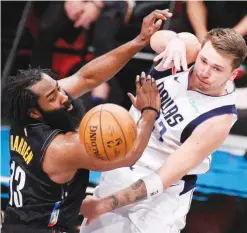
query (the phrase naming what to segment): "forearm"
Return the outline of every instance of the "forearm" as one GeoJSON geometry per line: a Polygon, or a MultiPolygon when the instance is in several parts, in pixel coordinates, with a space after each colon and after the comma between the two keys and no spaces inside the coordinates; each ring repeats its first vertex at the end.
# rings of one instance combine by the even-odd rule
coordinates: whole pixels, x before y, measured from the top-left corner
{"type": "Polygon", "coordinates": [[[104,203],[104,208],[105,212],[108,212],[113,210],[127,205],[132,204],[145,199],[147,198],[147,194],[146,187],[144,181],[140,179],[141,180],[139,180],[130,186],[110,196],[103,198],[102,199],[102,203],[104,203]]]}
{"type": "Polygon", "coordinates": [[[207,31],[207,10],[203,1],[188,1],[186,2],[187,6],[187,14],[191,24],[196,34],[200,31],[207,31]]]}
{"type": "Polygon", "coordinates": [[[103,171],[105,171],[115,169],[120,167],[124,167],[133,165],[141,156],[147,145],[152,131],[156,116],[157,116],[155,112],[153,111],[148,110],[144,111],[138,123],[137,128],[138,126],[137,137],[135,143],[132,150],[122,159],[115,161],[108,162],[102,161],[98,161],[96,165],[94,170],[103,171]]]}
{"type": "Polygon", "coordinates": [[[147,146],[148,143],[153,129],[155,120],[157,116],[156,112],[155,112],[152,110],[145,110],[142,115],[142,116],[138,122],[137,125],[137,129],[138,135],[135,143],[133,148],[128,157],[129,157],[128,162],[129,166],[133,165],[141,156],[147,146]]]}
{"type": "Polygon", "coordinates": [[[234,27],[235,30],[240,33],[243,37],[247,35],[247,15],[245,15],[241,21],[234,27]]]}
{"type": "Polygon", "coordinates": [[[157,171],[157,173],[160,177],[162,181],[164,190],[171,186],[173,184],[177,182],[184,176],[192,169],[198,165],[206,156],[203,156],[203,154],[200,154],[195,151],[193,153],[190,148],[185,148],[181,150],[180,151],[181,147],[179,150],[175,151],[172,155],[168,157],[165,164],[157,171]]]}
{"type": "Polygon", "coordinates": [[[156,173],[155,177],[152,172],[149,176],[141,178],[144,180],[139,180],[131,186],[119,191],[110,197],[103,199],[101,203],[105,203],[109,211],[122,206],[134,203],[137,200],[141,200],[146,199],[154,190],[155,194],[159,194],[164,190],[168,188],[173,184],[177,182],[192,169],[199,165],[207,156],[213,153],[224,141],[229,134],[233,119],[231,115],[226,115],[224,116],[216,117],[209,120],[197,128],[189,138],[175,151],[170,155],[166,161],[156,173]],[[153,187],[151,187],[149,181],[149,189],[146,188],[147,178],[152,178],[148,180],[152,182],[153,187]],[[156,184],[160,185],[162,187],[158,187],[156,184]],[[159,189],[159,192],[155,191],[159,189]]]}
{"type": "MultiPolygon", "coordinates": [[[[194,154],[190,154],[190,155],[178,153],[179,154],[174,153],[173,155],[169,157],[165,164],[157,171],[157,173],[162,181],[164,190],[169,187],[180,179],[199,162],[198,156],[194,154]],[[173,168],[176,167],[176,169],[173,168]]],[[[102,203],[104,203],[104,207],[106,212],[108,212],[121,207],[131,204],[135,203],[135,202],[147,199],[147,190],[144,182],[141,178],[130,186],[117,192],[112,195],[102,199],[102,203]]]]}
{"type": "Polygon", "coordinates": [[[201,48],[201,44],[195,35],[191,34],[193,33],[181,32],[183,33],[178,33],[177,36],[185,43],[186,49],[186,59],[188,64],[194,63],[196,59],[199,52],[201,48]]]}
{"type": "Polygon", "coordinates": [[[88,89],[87,91],[91,90],[100,84],[107,81],[115,75],[134,55],[146,46],[148,42],[144,40],[139,36],[127,43],[101,56],[93,60],[84,66],[77,72],[77,76],[83,78],[84,82],[85,82],[88,89]]]}

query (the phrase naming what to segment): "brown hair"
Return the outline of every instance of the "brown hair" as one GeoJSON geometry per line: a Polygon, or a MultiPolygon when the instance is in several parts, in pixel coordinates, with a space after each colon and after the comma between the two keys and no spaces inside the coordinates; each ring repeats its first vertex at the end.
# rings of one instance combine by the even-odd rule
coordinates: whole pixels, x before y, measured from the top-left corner
{"type": "Polygon", "coordinates": [[[239,67],[244,60],[245,60],[247,53],[247,46],[244,39],[243,38],[239,33],[232,29],[228,28],[216,28],[211,30],[210,30],[205,37],[203,43],[202,42],[202,47],[204,46],[206,42],[211,41],[212,44],[216,51],[222,54],[229,56],[233,58],[233,62],[232,65],[234,69],[239,67]]]}

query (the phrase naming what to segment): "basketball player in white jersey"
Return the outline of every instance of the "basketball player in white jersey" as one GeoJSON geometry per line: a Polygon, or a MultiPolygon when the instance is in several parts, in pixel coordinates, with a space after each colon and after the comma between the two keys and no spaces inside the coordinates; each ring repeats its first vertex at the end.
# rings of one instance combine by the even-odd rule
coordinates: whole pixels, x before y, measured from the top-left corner
{"type": "MultiPolygon", "coordinates": [[[[150,74],[155,78],[161,97],[161,108],[157,116],[154,128],[147,147],[142,156],[135,165],[129,168],[122,168],[103,173],[99,185],[95,191],[94,198],[85,199],[80,210],[86,218],[81,228],[81,233],[130,233],[178,233],[185,225],[185,219],[189,209],[198,174],[206,173],[210,169],[211,154],[221,145],[228,135],[232,126],[237,119],[237,114],[235,106],[235,95],[233,81],[237,74],[237,69],[246,57],[247,49],[244,39],[232,29],[224,29],[218,28],[210,31],[205,38],[197,57],[194,65],[187,71],[164,77],[164,72],[154,69],[150,74]]],[[[137,100],[130,110],[131,115],[137,122],[141,115],[137,100]]],[[[167,66],[172,61],[168,61],[163,65],[167,66]]],[[[175,40],[178,47],[181,41],[175,40]]]]}

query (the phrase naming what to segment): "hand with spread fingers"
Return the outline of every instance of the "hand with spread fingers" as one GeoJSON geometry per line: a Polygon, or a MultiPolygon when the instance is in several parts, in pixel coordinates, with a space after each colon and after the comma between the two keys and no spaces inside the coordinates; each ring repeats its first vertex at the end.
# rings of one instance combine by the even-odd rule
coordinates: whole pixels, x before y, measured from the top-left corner
{"type": "Polygon", "coordinates": [[[150,41],[151,36],[157,31],[159,30],[162,23],[162,21],[164,21],[171,17],[172,15],[173,14],[169,12],[169,9],[164,9],[166,10],[156,10],[151,13],[143,19],[143,21],[141,31],[139,37],[139,39],[145,43],[146,44],[148,44],[150,41]]]}
{"type": "Polygon", "coordinates": [[[171,40],[168,44],[165,50],[159,54],[159,55],[154,58],[154,62],[156,62],[162,59],[160,63],[155,67],[157,70],[162,71],[167,69],[172,68],[172,74],[174,74],[178,71],[180,71],[182,67],[185,72],[188,68],[187,66],[186,53],[186,46],[184,42],[184,41],[177,37],[171,40]]]}
{"type": "Polygon", "coordinates": [[[147,75],[143,72],[142,71],[141,76],[137,75],[136,78],[136,97],[134,97],[131,93],[127,93],[133,105],[140,111],[145,108],[148,107],[155,108],[158,112],[160,109],[160,102],[161,104],[160,96],[155,80],[149,75],[147,75]]]}

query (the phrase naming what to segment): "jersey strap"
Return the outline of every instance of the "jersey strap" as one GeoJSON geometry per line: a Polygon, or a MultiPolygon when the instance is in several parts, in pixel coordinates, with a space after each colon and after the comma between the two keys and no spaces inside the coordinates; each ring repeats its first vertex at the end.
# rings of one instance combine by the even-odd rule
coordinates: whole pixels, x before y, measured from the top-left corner
{"type": "Polygon", "coordinates": [[[152,76],[155,80],[159,80],[158,79],[166,77],[172,75],[172,70],[170,69],[163,71],[159,71],[154,68],[152,69],[151,70],[149,74],[151,75],[151,78],[152,76]]]}
{"type": "Polygon", "coordinates": [[[235,105],[229,105],[225,106],[219,107],[204,113],[189,123],[184,129],[181,135],[180,142],[183,143],[186,141],[186,140],[192,133],[196,127],[205,121],[213,117],[226,114],[236,114],[237,116],[237,111],[235,105]]]}

